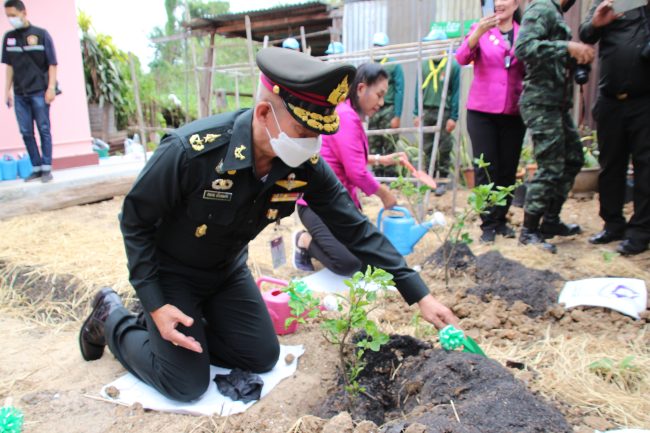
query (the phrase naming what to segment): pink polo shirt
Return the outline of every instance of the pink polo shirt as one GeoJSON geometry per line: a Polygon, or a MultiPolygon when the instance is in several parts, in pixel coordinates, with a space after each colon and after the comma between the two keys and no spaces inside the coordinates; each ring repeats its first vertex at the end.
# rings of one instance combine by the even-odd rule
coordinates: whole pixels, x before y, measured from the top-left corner
{"type": "Polygon", "coordinates": [[[379,184],[368,169],[368,141],[360,117],[352,107],[349,98],[346,101],[338,105],[336,110],[340,118],[339,130],[334,135],[323,135],[322,143],[321,156],[330,166],[338,178],[348,191],[356,205],[360,208],[360,204],[357,194],[357,188],[367,195],[372,195],[378,190],[379,184]]]}
{"type": "MultiPolygon", "coordinates": [[[[470,50],[468,43],[468,37],[476,30],[477,24],[473,24],[466,38],[456,53],[456,58],[459,64],[467,65],[474,61],[474,77],[470,90],[467,105],[467,109],[488,113],[514,115],[519,115],[518,101],[522,92],[522,85],[524,74],[524,64],[514,56],[514,44],[510,48],[498,28],[491,29],[482,36],[476,46],[470,50]],[[510,69],[505,69],[505,59],[508,54],[511,59],[510,69]]],[[[514,21],[514,40],[516,41],[520,26],[514,21]]]]}

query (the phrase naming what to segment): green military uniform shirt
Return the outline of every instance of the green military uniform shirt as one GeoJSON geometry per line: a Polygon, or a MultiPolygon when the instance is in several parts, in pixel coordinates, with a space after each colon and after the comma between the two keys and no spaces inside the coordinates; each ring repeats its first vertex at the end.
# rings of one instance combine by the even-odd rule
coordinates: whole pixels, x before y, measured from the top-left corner
{"type": "MultiPolygon", "coordinates": [[[[426,111],[427,108],[439,108],[441,104],[446,68],[446,61],[441,65],[442,60],[437,61],[433,61],[433,69],[429,60],[424,60],[422,64],[423,105],[426,111]]],[[[450,112],[450,118],[456,121],[459,117],[460,77],[460,66],[454,58],[451,67],[451,80],[449,83],[445,110],[450,112]]],[[[416,83],[414,115],[418,117],[419,111],[419,94],[416,83]]]]}
{"type": "Polygon", "coordinates": [[[524,62],[526,70],[520,104],[525,105],[531,104],[562,107],[567,110],[572,104],[572,79],[570,75],[568,44],[571,39],[571,30],[564,20],[559,0],[536,0],[527,7],[523,17],[515,48],[515,55],[524,62]]]}
{"type": "Polygon", "coordinates": [[[121,216],[121,229],[124,236],[131,282],[147,311],[153,311],[165,303],[158,279],[158,251],[172,258],[185,268],[195,268],[199,272],[226,272],[246,259],[247,244],[269,224],[293,213],[296,200],[303,196],[336,237],[364,263],[385,269],[393,275],[397,288],[409,304],[416,302],[430,292],[418,274],[407,267],[403,258],[383,235],[359,212],[346,191],[327,164],[316,155],[297,168],[291,168],[276,158],[268,175],[263,181],[255,175],[252,146],[252,109],[205,118],[186,125],[164,137],[160,146],[148,162],[125,199],[121,216]]]}
{"type": "Polygon", "coordinates": [[[380,63],[389,76],[388,90],[384,96],[384,101],[385,105],[392,105],[394,110],[394,117],[401,117],[403,108],[404,90],[404,74],[402,66],[398,64],[385,63],[394,60],[389,58],[385,57],[376,61],[380,63]]]}

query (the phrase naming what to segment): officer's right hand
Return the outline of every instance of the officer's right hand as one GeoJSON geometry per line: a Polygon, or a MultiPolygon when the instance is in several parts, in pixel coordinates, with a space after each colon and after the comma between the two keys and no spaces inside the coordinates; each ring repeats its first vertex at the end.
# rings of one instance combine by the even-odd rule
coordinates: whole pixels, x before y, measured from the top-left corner
{"type": "Polygon", "coordinates": [[[176,307],[170,304],[166,304],[150,313],[163,339],[169,341],[173,344],[198,353],[203,353],[201,345],[197,340],[178,331],[176,327],[180,324],[186,327],[192,326],[194,319],[186,315],[176,307]]]}
{"type": "Polygon", "coordinates": [[[594,12],[591,23],[593,27],[597,28],[602,27],[608,25],[615,20],[623,16],[623,13],[617,14],[614,12],[613,5],[613,0],[605,0],[598,6],[594,12]]]}
{"type": "Polygon", "coordinates": [[[12,108],[13,104],[13,97],[12,95],[8,95],[6,98],[6,104],[8,108],[12,108]]]}
{"type": "Polygon", "coordinates": [[[592,62],[595,55],[595,51],[592,46],[587,45],[579,42],[574,42],[572,41],[568,43],[568,49],[569,55],[575,59],[578,64],[588,64],[592,62]]]}

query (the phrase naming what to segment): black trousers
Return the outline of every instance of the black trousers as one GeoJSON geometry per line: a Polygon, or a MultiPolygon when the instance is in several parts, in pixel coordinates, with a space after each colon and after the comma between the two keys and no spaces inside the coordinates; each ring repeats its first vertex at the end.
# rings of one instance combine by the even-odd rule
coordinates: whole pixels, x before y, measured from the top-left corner
{"type": "MultiPolygon", "coordinates": [[[[515,115],[492,114],[471,110],[467,111],[467,127],[472,143],[473,154],[477,159],[482,153],[485,161],[491,164],[486,170],[475,167],[475,180],[477,185],[484,185],[494,181],[494,186],[509,186],[514,184],[516,180],[516,174],[526,128],[520,116],[515,115]]],[[[506,217],[513,197],[509,197],[506,206],[499,206],[491,208],[485,213],[481,215],[482,222],[481,229],[486,230],[493,229],[506,223],[506,217]]]]}
{"type": "Polygon", "coordinates": [[[621,101],[600,95],[594,108],[594,118],[597,122],[597,129],[599,148],[599,160],[602,170],[599,176],[600,216],[604,220],[606,229],[624,234],[625,238],[642,240],[646,242],[650,241],[650,95],[621,101]],[[626,179],[630,156],[634,167],[634,188],[633,192],[634,214],[627,223],[623,215],[626,179]]]}
{"type": "Polygon", "coordinates": [[[246,264],[247,253],[242,255],[235,264],[219,272],[210,272],[191,268],[174,263],[171,259],[163,260],[159,274],[166,302],[176,307],[195,320],[189,329],[180,324],[176,329],[185,334],[193,337],[202,345],[203,353],[196,353],[175,345],[162,338],[149,313],[145,311],[146,327],[124,308],[110,314],[105,326],[106,337],[110,350],[126,369],[170,399],[182,401],[190,401],[198,398],[206,391],[211,380],[209,373],[210,363],[230,369],[236,367],[258,373],[267,371],[273,368],[279,356],[279,343],[265,304],[246,264]]]}
{"type": "Polygon", "coordinates": [[[307,206],[297,205],[298,213],[302,223],[312,237],[312,241],[309,247],[308,251],[310,255],[320,261],[326,268],[339,275],[346,276],[350,276],[361,269],[363,263],[345,247],[342,243],[338,241],[316,213],[315,213],[307,206]]]}

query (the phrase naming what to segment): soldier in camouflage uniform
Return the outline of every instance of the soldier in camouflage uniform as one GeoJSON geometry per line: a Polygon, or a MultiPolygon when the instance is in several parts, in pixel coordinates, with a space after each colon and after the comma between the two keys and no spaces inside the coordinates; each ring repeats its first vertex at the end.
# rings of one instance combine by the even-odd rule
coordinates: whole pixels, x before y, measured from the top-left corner
{"type": "MultiPolygon", "coordinates": [[[[414,105],[415,127],[422,121],[424,126],[431,126],[437,124],[439,110],[442,104],[442,95],[444,87],[445,76],[448,57],[437,60],[429,59],[422,62],[423,115],[419,117],[418,92],[416,88],[414,105]]],[[[443,178],[449,175],[451,153],[454,141],[451,134],[455,128],[459,115],[460,75],[460,66],[453,56],[445,106],[437,156],[434,171],[443,178]]],[[[423,169],[428,172],[435,133],[424,133],[423,138],[423,169]]],[[[422,41],[444,40],[448,38],[444,31],[433,29],[422,41]]],[[[442,195],[445,191],[445,183],[440,183],[435,195],[442,195]]]]}
{"type": "MultiPolygon", "coordinates": [[[[380,56],[375,60],[382,65],[389,77],[388,90],[384,97],[384,106],[375,114],[369,119],[369,130],[378,129],[399,128],[401,124],[401,116],[403,107],[404,89],[404,75],[402,66],[399,64],[388,64],[387,62],[394,60],[384,56],[380,56]]],[[[381,135],[369,136],[369,154],[375,154],[384,155],[392,153],[396,151],[393,140],[396,142],[399,138],[399,134],[394,134],[391,138],[381,135]]],[[[396,172],[393,166],[385,167],[383,166],[373,167],[373,171],[376,176],[395,176],[396,172]]],[[[376,47],[383,47],[390,43],[387,35],[382,32],[378,32],[373,37],[373,45],[376,47]]]]}
{"type": "Polygon", "coordinates": [[[544,239],[556,236],[570,236],[581,232],[580,226],[573,224],[569,225],[560,221],[560,212],[574,181],[583,164],[582,148],[576,128],[570,113],[572,102],[573,64],[589,64],[594,58],[594,50],[590,46],[571,41],[571,30],[564,20],[563,14],[572,6],[575,0],[535,0],[525,11],[515,49],[516,56],[524,61],[526,68],[523,92],[520,101],[520,109],[523,120],[531,133],[538,169],[527,190],[525,205],[524,225],[519,240],[523,244],[537,244],[554,254],[557,248],[544,239]]]}

